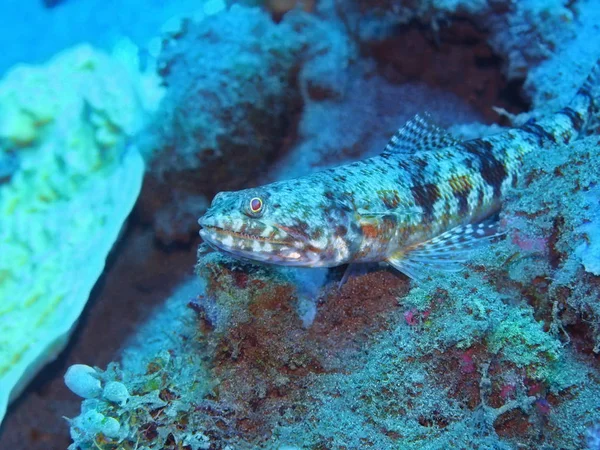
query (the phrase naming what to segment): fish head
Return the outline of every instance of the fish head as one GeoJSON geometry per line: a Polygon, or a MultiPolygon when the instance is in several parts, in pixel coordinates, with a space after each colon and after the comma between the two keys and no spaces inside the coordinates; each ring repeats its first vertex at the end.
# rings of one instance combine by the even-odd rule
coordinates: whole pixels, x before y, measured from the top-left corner
{"type": "Polygon", "coordinates": [[[221,192],[215,196],[208,210],[199,220],[201,236],[206,243],[215,249],[235,257],[279,265],[313,267],[330,267],[350,262],[353,248],[353,237],[350,230],[354,230],[351,209],[332,201],[332,197],[316,184],[292,182],[278,182],[265,186],[233,192],[221,192]]]}

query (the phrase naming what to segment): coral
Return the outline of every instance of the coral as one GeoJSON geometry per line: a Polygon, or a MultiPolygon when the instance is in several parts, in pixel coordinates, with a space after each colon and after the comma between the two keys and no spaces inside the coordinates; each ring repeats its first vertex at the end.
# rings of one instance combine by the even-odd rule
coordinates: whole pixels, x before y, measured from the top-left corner
{"type": "MultiPolygon", "coordinates": [[[[247,264],[217,253],[199,252],[197,271],[205,286],[190,304],[195,318],[172,318],[183,337],[169,342],[172,357],[189,357],[188,342],[201,342],[193,356],[203,361],[201,382],[210,387],[203,396],[186,397],[186,382],[180,384],[177,398],[187,398],[182,409],[195,412],[183,422],[177,418],[159,422],[161,428],[201,433],[208,448],[382,448],[514,448],[518,445],[572,449],[585,446],[587,430],[600,419],[600,374],[592,352],[597,344],[597,279],[587,271],[576,250],[588,241],[595,218],[591,213],[598,153],[597,138],[587,138],[568,146],[558,146],[526,158],[527,174],[508,200],[503,215],[507,233],[497,242],[475,253],[467,269],[458,275],[435,275],[409,290],[409,281],[387,269],[352,277],[340,290],[332,278],[314,294],[316,311],[304,311],[297,280],[301,271],[247,264]]],[[[95,404],[86,399],[82,415],[71,423],[86,421],[95,404]]],[[[188,379],[175,364],[168,379],[188,379]]],[[[171,434],[169,446],[183,442],[184,434],[171,434]]],[[[121,418],[123,412],[109,414],[101,407],[102,417],[121,418]]],[[[98,440],[100,433],[96,430],[85,438],[98,440]]],[[[150,358],[158,351],[152,346],[145,354],[150,358]]],[[[134,379],[124,367],[122,377],[134,379]]]]}
{"type": "Polygon", "coordinates": [[[505,211],[508,239],[495,246],[494,252],[481,259],[489,278],[507,295],[523,295],[534,308],[536,319],[543,321],[545,334],[549,332],[560,339],[570,350],[558,358],[551,369],[544,370],[552,400],[547,420],[565,430],[560,439],[567,448],[582,447],[573,443],[580,441],[600,410],[598,399],[598,365],[600,314],[598,299],[600,294],[597,276],[590,272],[596,260],[592,252],[587,252],[597,238],[593,233],[598,217],[594,214],[597,197],[592,194],[596,189],[597,181],[596,168],[599,163],[600,149],[596,137],[589,137],[567,146],[558,146],[546,152],[527,156],[525,163],[530,171],[507,204],[505,211]],[[557,396],[565,390],[570,394],[567,398],[557,396]],[[569,368],[569,364],[578,364],[578,369],[569,368]]]}
{"type": "MultiPolygon", "coordinates": [[[[468,278],[435,279],[399,297],[400,311],[387,311],[387,329],[378,335],[361,357],[348,367],[354,369],[324,375],[319,390],[313,393],[317,401],[309,411],[307,421],[280,430],[283,438],[291,440],[294,434],[305,435],[305,444],[316,446],[320,443],[328,448],[445,448],[451,443],[458,447],[480,448],[495,442],[490,438],[495,420],[503,417],[502,403],[497,404],[483,395],[496,396],[503,376],[512,376],[515,383],[522,386],[526,374],[505,361],[501,354],[494,355],[481,344],[512,309],[502,303],[501,298],[476,276],[468,278]],[[402,317],[405,310],[427,311],[417,323],[407,324],[402,317]],[[495,388],[488,393],[482,386],[488,378],[495,388]],[[314,421],[320,423],[318,430],[310,432],[307,425],[314,421]],[[480,404],[491,404],[489,412],[482,413],[480,404]],[[488,368],[491,362],[494,372],[488,368]]],[[[524,387],[518,387],[518,403],[509,407],[518,409],[526,397],[524,387]]],[[[524,334],[535,324],[530,319],[524,334]]]]}
{"type": "Polygon", "coordinates": [[[15,161],[0,185],[0,213],[2,217],[0,279],[0,342],[0,418],[4,415],[7,402],[14,397],[43,364],[54,358],[64,345],[97,279],[102,272],[106,258],[140,191],[143,172],[143,162],[137,150],[128,142],[141,126],[147,109],[152,105],[136,86],[149,84],[125,64],[86,45],[60,53],[44,67],[21,66],[11,70],[0,84],[0,161],[15,161]]]}
{"type": "Polygon", "coordinates": [[[245,8],[235,4],[228,10],[209,16],[198,22],[184,21],[181,29],[166,35],[158,62],[160,73],[168,90],[155,121],[149,128],[145,150],[150,153],[150,173],[147,189],[155,193],[152,202],[145,207],[164,219],[154,225],[159,231],[159,235],[167,243],[178,237],[195,233],[195,221],[206,206],[207,200],[220,190],[226,190],[252,181],[265,170],[267,161],[280,149],[290,126],[289,121],[299,103],[299,97],[293,83],[303,41],[286,21],[275,25],[268,14],[256,8],[245,8]]]}
{"type": "Polygon", "coordinates": [[[551,54],[540,63],[529,69],[528,74],[524,87],[524,94],[531,98],[535,109],[541,113],[558,109],[565,105],[571,94],[583,81],[588,74],[591,67],[597,59],[600,52],[600,43],[595,38],[599,32],[600,10],[593,0],[579,0],[572,5],[574,19],[567,24],[567,29],[575,25],[577,32],[571,39],[562,39],[552,43],[551,54]]]}
{"type": "MultiPolygon", "coordinates": [[[[170,320],[179,323],[168,342],[170,358],[193,358],[170,366],[162,379],[179,381],[159,409],[166,412],[176,400],[178,410],[194,412],[184,418],[150,412],[157,421],[137,420],[138,428],[108,442],[130,443],[133,435],[141,436],[139,445],[183,445],[185,437],[194,432],[206,437],[206,448],[362,448],[446,448],[450,445],[468,448],[512,448],[517,442],[544,443],[574,450],[581,444],[586,426],[600,417],[595,384],[599,372],[588,368],[535,320],[532,308],[496,290],[484,274],[474,270],[456,276],[436,277],[408,291],[408,281],[389,271],[377,271],[352,278],[338,291],[335,280],[322,288],[313,322],[302,321],[295,270],[253,266],[216,253],[201,254],[197,268],[204,285],[170,300],[164,311],[186,303],[192,292],[199,294],[188,305],[195,315],[191,321],[188,312],[170,315],[170,320]],[[190,382],[190,371],[196,374],[195,382],[208,386],[202,395],[187,393],[195,384],[190,382]],[[583,415],[580,427],[572,428],[564,418],[583,415]],[[166,430],[155,444],[156,433],[143,434],[156,427],[166,430]],[[408,324],[405,312],[412,311],[408,324]]],[[[81,449],[107,438],[91,425],[87,434],[80,431],[91,410],[122,422],[128,408],[85,400],[81,415],[71,422],[81,449]]],[[[112,380],[126,380],[127,392],[132,392],[133,370],[126,364],[112,380]]],[[[140,349],[141,337],[133,349],[151,365],[157,348],[140,349]]],[[[149,395],[149,391],[137,389],[137,396],[149,395]]]]}
{"type": "Polygon", "coordinates": [[[564,0],[543,1],[529,0],[519,2],[479,0],[434,0],[422,2],[405,2],[394,0],[372,1],[356,0],[347,4],[343,10],[348,22],[353,24],[357,38],[365,42],[381,40],[391,36],[396,25],[404,25],[417,21],[426,24],[437,37],[440,30],[452,22],[467,19],[477,23],[479,28],[487,30],[489,42],[497,54],[503,56],[507,64],[506,72],[509,79],[524,78],[530,68],[551,55],[553,51],[562,41],[572,39],[576,33],[573,4],[564,0]]]}
{"type": "Polygon", "coordinates": [[[594,273],[598,259],[594,251],[598,238],[596,231],[598,226],[597,205],[597,175],[594,168],[599,164],[600,153],[597,138],[589,137],[567,146],[559,146],[549,151],[526,157],[526,163],[530,169],[530,174],[514,193],[514,198],[507,203],[506,213],[507,231],[511,237],[505,246],[498,246],[498,252],[487,262],[488,270],[505,272],[509,278],[502,278],[506,290],[509,286],[524,293],[536,309],[538,317],[544,318],[555,331],[561,332],[570,329],[585,347],[598,353],[600,346],[600,311],[598,301],[600,294],[597,278],[594,273]]]}
{"type": "Polygon", "coordinates": [[[509,79],[520,78],[525,78],[530,70],[541,62],[552,57],[555,50],[561,43],[572,40],[577,35],[577,21],[575,15],[573,2],[562,0],[541,1],[537,0],[527,0],[518,2],[488,2],[488,6],[496,10],[505,9],[504,14],[490,15],[488,20],[483,19],[484,25],[490,28],[490,42],[495,51],[504,57],[507,63],[506,74],[509,79]]]}
{"type": "Polygon", "coordinates": [[[141,448],[168,448],[182,444],[190,432],[202,433],[213,448],[225,448],[227,444],[240,449],[270,445],[272,431],[283,414],[285,423],[301,420],[303,412],[312,401],[309,388],[317,376],[325,372],[343,370],[346,355],[359,351],[360,342],[367,338],[367,331],[379,329],[385,324],[384,311],[397,301],[392,292],[405,284],[391,273],[376,275],[379,288],[369,291],[351,281],[340,295],[336,294],[312,328],[307,328],[301,317],[299,299],[301,293],[292,282],[298,274],[288,270],[277,271],[249,266],[214,253],[202,257],[198,268],[207,287],[186,287],[164,306],[164,318],[154,323],[150,330],[144,331],[127,352],[121,369],[98,371],[104,393],[109,380],[125,383],[128,392],[139,397],[147,396],[154,389],[164,389],[163,385],[139,389],[140,371],[147,377],[155,359],[161,357],[159,348],[167,348],[173,362],[160,379],[177,383],[168,389],[175,395],[168,398],[164,410],[170,409],[173,398],[182,400],[177,410],[190,411],[189,419],[151,412],[156,419],[150,425],[147,418],[128,422],[138,424],[109,441],[98,429],[97,420],[90,424],[87,418],[95,412],[123,424],[125,418],[145,414],[141,411],[133,412],[126,406],[118,406],[106,400],[105,395],[84,401],[81,415],[70,422],[74,441],[79,448],[93,448],[93,442],[110,447],[118,442],[126,448],[136,436],[141,448]],[[158,347],[146,343],[165,333],[165,323],[178,323],[158,347]],[[356,289],[371,300],[365,304],[349,293],[356,289]],[[159,440],[154,432],[146,434],[148,427],[171,431],[161,432],[159,440]],[[206,387],[190,393],[199,383],[206,387]],[[181,306],[189,302],[189,309],[181,311],[181,306]],[[331,351],[334,341],[338,350],[331,351]]]}
{"type": "MultiPolygon", "coordinates": [[[[106,371],[88,368],[104,389],[93,399],[84,400],[81,415],[70,421],[73,443],[69,449],[110,449],[114,448],[129,449],[175,449],[184,447],[191,450],[208,449],[210,440],[208,436],[201,432],[201,415],[194,408],[194,399],[204,397],[209,387],[204,381],[205,377],[202,371],[202,362],[195,356],[197,352],[191,344],[189,348],[178,348],[186,351],[186,356],[182,358],[172,356],[166,350],[147,363],[146,373],[125,373],[115,365],[109,366],[106,371]]],[[[69,379],[71,367],[64,380],[69,379]]]]}

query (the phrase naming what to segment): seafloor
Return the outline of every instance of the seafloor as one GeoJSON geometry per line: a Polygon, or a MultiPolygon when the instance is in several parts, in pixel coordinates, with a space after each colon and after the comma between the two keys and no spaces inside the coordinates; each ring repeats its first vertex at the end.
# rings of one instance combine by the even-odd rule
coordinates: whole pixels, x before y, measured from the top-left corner
{"type": "Polygon", "coordinates": [[[382,265],[354,273],[341,285],[344,269],[297,269],[253,265],[206,249],[199,238],[197,221],[219,191],[244,189],[378,154],[397,128],[417,113],[426,113],[460,139],[474,138],[519,125],[565,106],[600,56],[600,6],[596,0],[396,0],[114,1],[72,0],[8,1],[0,6],[5,47],[0,59],[0,449],[241,449],[316,450],[341,449],[600,449],[600,142],[597,116],[581,139],[526,155],[522,180],[505,200],[501,217],[505,234],[473,254],[459,274],[435,273],[418,282],[382,265]]]}

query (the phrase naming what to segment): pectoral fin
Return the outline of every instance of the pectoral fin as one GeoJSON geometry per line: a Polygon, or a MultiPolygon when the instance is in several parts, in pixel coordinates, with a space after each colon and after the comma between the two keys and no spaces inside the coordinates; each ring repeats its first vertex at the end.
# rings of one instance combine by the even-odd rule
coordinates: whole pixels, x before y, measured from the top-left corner
{"type": "Polygon", "coordinates": [[[485,220],[477,223],[458,226],[447,231],[427,241],[418,244],[402,252],[393,255],[387,259],[388,263],[411,278],[418,280],[424,279],[430,269],[445,272],[456,272],[463,269],[463,263],[467,261],[469,254],[472,250],[488,243],[491,238],[501,235],[502,233],[499,229],[499,222],[496,218],[485,220]]]}

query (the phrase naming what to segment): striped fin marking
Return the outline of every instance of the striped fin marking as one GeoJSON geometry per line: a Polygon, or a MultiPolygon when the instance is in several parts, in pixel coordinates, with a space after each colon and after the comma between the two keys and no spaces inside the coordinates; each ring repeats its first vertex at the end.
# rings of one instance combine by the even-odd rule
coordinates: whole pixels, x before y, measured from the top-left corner
{"type": "Polygon", "coordinates": [[[420,243],[408,250],[387,259],[388,263],[411,278],[418,280],[424,279],[429,269],[433,269],[445,272],[455,272],[463,269],[463,263],[467,260],[469,252],[486,244],[493,238],[502,234],[497,217],[493,217],[476,223],[457,226],[427,241],[420,243]]]}
{"type": "Polygon", "coordinates": [[[417,114],[400,128],[397,131],[390,139],[383,151],[383,155],[400,154],[411,154],[417,151],[424,150],[432,150],[455,146],[458,142],[452,135],[442,128],[432,123],[429,115],[421,115],[417,114]]]}

